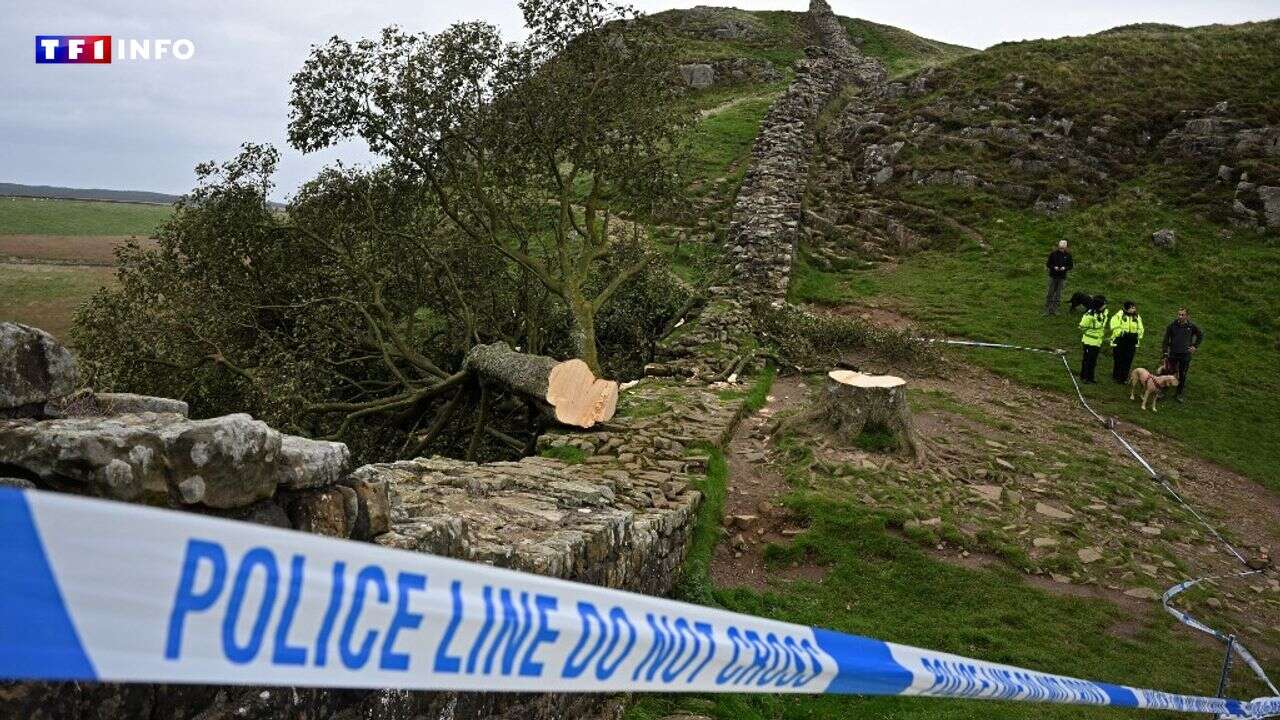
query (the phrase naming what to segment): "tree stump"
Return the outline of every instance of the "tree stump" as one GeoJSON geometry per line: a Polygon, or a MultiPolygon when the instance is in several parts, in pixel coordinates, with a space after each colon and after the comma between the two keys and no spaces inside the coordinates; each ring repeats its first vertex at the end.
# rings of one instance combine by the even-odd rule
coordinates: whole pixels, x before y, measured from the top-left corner
{"type": "Polygon", "coordinates": [[[504,342],[487,345],[477,345],[469,351],[464,361],[464,368],[485,383],[517,393],[531,400],[545,413],[559,423],[586,429],[611,419],[617,409],[618,385],[615,381],[597,379],[583,360],[575,359],[562,362],[548,357],[517,352],[504,342]]]}
{"type": "Polygon", "coordinates": [[[868,429],[883,429],[894,437],[900,451],[921,461],[925,459],[924,445],[918,436],[906,400],[906,380],[892,376],[879,376],[844,370],[834,370],[829,373],[819,413],[835,430],[852,443],[868,429]]]}

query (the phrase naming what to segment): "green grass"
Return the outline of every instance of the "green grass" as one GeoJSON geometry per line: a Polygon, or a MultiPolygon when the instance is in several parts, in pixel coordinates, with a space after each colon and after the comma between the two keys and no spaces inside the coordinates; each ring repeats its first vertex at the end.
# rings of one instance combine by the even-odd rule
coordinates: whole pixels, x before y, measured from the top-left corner
{"type": "MultiPolygon", "coordinates": [[[[710,565],[713,553],[720,536],[728,478],[728,469],[723,450],[716,447],[694,448],[697,454],[706,454],[708,459],[706,476],[699,481],[697,489],[703,493],[704,500],[695,523],[689,548],[675,594],[688,601],[715,605],[714,593],[710,577],[710,565]]],[[[746,406],[751,412],[760,409],[767,401],[768,394],[776,377],[776,370],[771,364],[756,378],[746,396],[746,406]]]]}
{"type": "Polygon", "coordinates": [[[891,78],[915,72],[927,67],[942,64],[978,51],[974,49],[924,38],[902,29],[860,19],[842,18],[842,22],[851,36],[862,38],[862,51],[869,56],[879,59],[885,66],[891,78]]]}
{"type": "Polygon", "coordinates": [[[764,370],[747,393],[745,406],[749,412],[754,412],[764,407],[768,400],[768,395],[776,376],[776,368],[770,363],[764,370]]]}
{"type": "Polygon", "coordinates": [[[704,499],[694,526],[687,556],[682,568],[675,595],[687,601],[708,605],[715,604],[714,593],[710,578],[710,565],[713,553],[720,536],[727,486],[728,471],[724,453],[720,448],[704,448],[697,452],[707,454],[707,472],[705,477],[697,483],[697,489],[703,493],[704,499]]]}
{"type": "MultiPolygon", "coordinates": [[[[715,587],[707,572],[720,531],[727,467],[719,450],[712,450],[703,490],[707,494],[677,594],[681,599],[752,615],[820,627],[1045,671],[1182,693],[1213,695],[1221,656],[1215,648],[1196,639],[1152,605],[1136,616],[1106,601],[1054,595],[1028,585],[1016,570],[1001,568],[973,570],[935,560],[919,545],[923,540],[895,530],[911,515],[906,511],[877,513],[862,506],[853,491],[833,482],[803,443],[783,442],[783,473],[793,490],[784,502],[795,520],[809,529],[788,546],[770,546],[764,554],[771,568],[779,571],[796,562],[824,569],[822,581],[775,582],[767,592],[715,587]]],[[[731,695],[641,696],[625,716],[629,720],[656,720],[680,713],[703,715],[719,720],[833,720],[853,717],[985,720],[989,718],[1107,718],[1135,716],[1111,709],[904,698],[810,697],[735,694],[731,695]]],[[[1238,669],[1232,677],[1232,696],[1252,697],[1265,691],[1238,669]]],[[[1006,552],[1012,565],[1028,564],[1024,551],[1010,543],[1006,552]]],[[[962,538],[955,528],[944,526],[936,530],[955,544],[962,538]]],[[[928,395],[928,402],[948,400],[928,395]]]]}
{"type": "MultiPolygon", "coordinates": [[[[1280,42],[1280,21],[1274,21],[1183,29],[1140,27],[1114,30],[1092,36],[1005,43],[948,64],[938,72],[935,84],[939,92],[905,103],[910,106],[937,103],[941,95],[952,99],[959,108],[974,106],[974,101],[1010,94],[1013,76],[1022,76],[1034,91],[1035,111],[1074,119],[1078,125],[1095,123],[1109,115],[1116,119],[1115,127],[1126,133],[1149,132],[1157,138],[1174,124],[1181,110],[1205,110],[1223,100],[1229,100],[1235,115],[1264,123],[1280,120],[1280,74],[1274,71],[1280,42]]],[[[1001,111],[988,103],[990,116],[997,117],[1001,111]]],[[[961,122],[954,116],[948,122],[961,122]]]]}
{"type": "Polygon", "coordinates": [[[579,448],[571,446],[552,446],[542,450],[540,454],[543,457],[556,459],[571,465],[580,464],[585,461],[586,456],[585,451],[579,448]]]}
{"type": "Polygon", "coordinates": [[[46,330],[64,342],[69,341],[69,331],[76,308],[91,297],[100,287],[114,281],[114,269],[105,267],[78,267],[72,266],[24,264],[16,265],[0,264],[0,320],[8,320],[30,325],[46,330]]]}
{"type": "Polygon", "coordinates": [[[709,39],[707,33],[716,23],[693,21],[693,16],[684,11],[676,10],[654,14],[649,17],[669,31],[667,42],[671,45],[672,55],[680,62],[702,61],[729,58],[745,58],[767,61],[780,70],[788,68],[801,58],[806,44],[806,35],[801,23],[804,14],[792,12],[750,12],[726,8],[721,13],[753,29],[748,38],[730,40],[709,39]]]}
{"type": "Polygon", "coordinates": [[[0,198],[0,234],[42,235],[137,235],[148,236],[172,214],[170,206],[64,200],[46,200],[26,198],[0,198]]]}
{"type": "MultiPolygon", "coordinates": [[[[793,561],[819,564],[829,571],[824,581],[780,584],[767,593],[714,587],[708,571],[720,531],[728,477],[723,452],[708,448],[708,473],[699,486],[707,497],[694,528],[690,550],[676,594],[679,598],[748,614],[843,631],[1057,673],[1189,693],[1213,694],[1219,657],[1153,609],[1137,622],[1108,602],[1054,596],[1026,585],[1013,570],[968,570],[933,560],[909,540],[888,529],[887,519],[860,508],[853,499],[821,486],[808,468],[809,453],[795,454],[785,472],[796,490],[786,502],[790,510],[810,527],[792,546],[769,548],[770,562],[780,567],[793,561]]],[[[895,698],[805,697],[754,695],[664,696],[645,695],[628,710],[626,720],[656,720],[684,711],[723,720],[832,719],[854,717],[895,718],[1102,718],[1118,716],[1116,710],[895,698]]],[[[767,397],[772,375],[760,377],[750,395],[767,397]]],[[[1257,690],[1235,675],[1236,689],[1245,695],[1257,690]]]]}
{"type": "MultiPolygon", "coordinates": [[[[1056,673],[1188,693],[1213,694],[1217,677],[1218,654],[1174,629],[1176,625],[1153,608],[1139,623],[1134,637],[1118,637],[1109,632],[1127,622],[1124,612],[1103,601],[1056,597],[1024,584],[1011,570],[969,570],[935,561],[910,542],[889,532],[884,521],[847,502],[800,493],[789,506],[813,524],[791,547],[769,553],[779,566],[793,560],[827,566],[829,575],[820,583],[798,582],[763,593],[715,588],[710,593],[716,604],[733,611],[822,627],[1056,673]]],[[[642,697],[626,716],[630,720],[655,720],[682,710],[722,720],[831,719],[857,717],[882,718],[1110,718],[1131,716],[1120,711],[1091,708],[922,699],[729,695],[689,697],[642,697]]],[[[1246,694],[1256,689],[1240,683],[1233,689],[1246,694]]]]}
{"type": "MultiPolygon", "coordinates": [[[[785,11],[747,11],[722,8],[720,12],[753,29],[745,39],[727,40],[706,39],[705,34],[715,23],[692,22],[688,11],[674,10],[649,16],[668,31],[673,55],[681,62],[735,58],[747,58],[767,61],[780,70],[787,70],[804,55],[804,48],[813,41],[809,34],[804,13],[785,11]]],[[[882,61],[893,76],[899,75],[949,61],[975,51],[971,49],[920,37],[906,30],[859,19],[840,18],[851,35],[863,37],[863,52],[882,61]]]]}
{"type": "MultiPolygon", "coordinates": [[[[1106,383],[1086,388],[1086,395],[1100,413],[1119,416],[1184,442],[1192,452],[1227,465],[1272,488],[1280,489],[1280,375],[1279,370],[1280,286],[1274,269],[1280,266],[1280,243],[1248,231],[1226,229],[1190,214],[1136,182],[1124,187],[1108,202],[1052,219],[1029,212],[986,208],[974,213],[973,225],[988,239],[990,251],[969,243],[953,250],[928,251],[905,259],[893,269],[860,270],[836,275],[801,266],[793,293],[798,300],[831,304],[874,298],[903,311],[938,332],[975,339],[1067,349],[1072,366],[1079,368],[1079,334],[1074,317],[1041,318],[1045,279],[1044,258],[1058,239],[1070,240],[1077,265],[1063,300],[1076,290],[1107,294],[1113,311],[1125,299],[1137,301],[1148,332],[1137,359],[1138,366],[1158,365],[1162,333],[1180,305],[1187,304],[1207,338],[1191,369],[1187,404],[1162,403],[1159,414],[1144,413],[1128,400],[1128,390],[1106,383]],[[1172,253],[1152,246],[1151,232],[1170,227],[1179,233],[1179,245],[1172,253]]],[[[1040,387],[1070,392],[1069,382],[1059,361],[1042,355],[997,350],[970,350],[961,356],[1012,378],[1040,387]]],[[[1110,358],[1100,360],[1100,377],[1109,377],[1110,358]]]]}
{"type": "Polygon", "coordinates": [[[762,94],[755,95],[704,119],[694,128],[689,137],[689,158],[684,170],[686,178],[704,186],[712,186],[722,177],[731,185],[729,196],[733,195],[746,170],[746,162],[759,130],[760,125],[781,88],[772,86],[762,94]]]}

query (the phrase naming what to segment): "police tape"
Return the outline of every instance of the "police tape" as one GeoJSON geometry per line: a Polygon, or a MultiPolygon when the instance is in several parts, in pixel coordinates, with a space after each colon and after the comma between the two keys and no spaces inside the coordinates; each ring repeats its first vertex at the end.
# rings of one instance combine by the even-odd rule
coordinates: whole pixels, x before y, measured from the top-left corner
{"type": "Polygon", "coordinates": [[[1002,343],[967,340],[925,338],[926,342],[937,344],[966,347],[1009,349],[1057,355],[1065,355],[1065,351],[1061,349],[1031,347],[1002,343]]]}
{"type": "Polygon", "coordinates": [[[1162,596],[1161,603],[1166,611],[1186,626],[1212,636],[1228,645],[1229,652],[1234,652],[1267,686],[1273,694],[1280,695],[1280,691],[1270,679],[1256,659],[1237,638],[1225,634],[1205,624],[1186,611],[1174,607],[1173,600],[1183,592],[1207,582],[1219,580],[1245,578],[1260,574],[1257,569],[1232,575],[1189,580],[1169,588],[1162,596]]]}
{"type": "Polygon", "coordinates": [[[1061,676],[719,610],[424,554],[177,512],[50,493],[0,488],[0,680],[145,682],[420,690],[554,692],[699,692],[906,695],[1164,709],[1250,719],[1280,712],[1280,697],[1245,701],[1175,694],[1061,676]]]}

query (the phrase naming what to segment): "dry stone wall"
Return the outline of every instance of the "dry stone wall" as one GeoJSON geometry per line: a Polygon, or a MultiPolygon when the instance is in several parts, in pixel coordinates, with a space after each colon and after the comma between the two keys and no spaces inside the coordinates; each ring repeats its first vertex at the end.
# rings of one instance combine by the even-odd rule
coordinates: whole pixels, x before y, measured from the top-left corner
{"type": "Polygon", "coordinates": [[[825,0],[812,0],[808,17],[817,44],[806,49],[806,58],[797,63],[795,79],[766,115],[755,144],[750,165],[739,194],[729,230],[729,251],[733,272],[728,294],[741,303],[784,301],[802,220],[802,209],[819,114],[847,84],[868,85],[884,82],[885,72],[880,63],[861,54],[825,0]]]}
{"type": "Polygon", "coordinates": [[[796,64],[794,80],[764,118],[731,216],[727,246],[728,280],[721,286],[709,288],[711,300],[698,319],[669,336],[659,349],[662,361],[647,369],[649,373],[697,378],[707,381],[724,380],[751,369],[754,305],[761,303],[777,306],[785,301],[796,249],[804,223],[804,204],[819,115],[848,84],[875,89],[885,82],[886,73],[880,62],[861,54],[825,0],[812,0],[807,18],[814,44],[806,49],[806,57],[796,64]]]}
{"type": "MultiPolygon", "coordinates": [[[[437,457],[370,465],[348,472],[346,447],[286,436],[247,416],[191,421],[172,400],[71,393],[74,375],[57,381],[35,372],[36,391],[24,391],[22,411],[11,402],[0,411],[27,412],[21,419],[0,422],[0,475],[17,475],[19,484],[155,504],[344,537],[364,538],[389,547],[437,554],[605,586],[655,594],[670,592],[684,558],[702,497],[696,486],[706,469],[706,448],[724,444],[743,414],[746,402],[708,381],[729,378],[748,369],[741,349],[752,342],[750,308],[757,301],[781,302],[785,298],[817,116],[844,84],[884,73],[859,55],[825,2],[815,0],[810,11],[816,44],[798,65],[795,80],[766,117],[735,211],[731,234],[732,282],[713,290],[714,302],[664,349],[671,363],[623,394],[616,418],[590,432],[554,431],[539,438],[540,457],[482,465],[437,457]],[[228,442],[241,450],[234,473],[217,470],[232,453],[228,442]],[[59,460],[66,451],[80,459],[74,469],[59,460]]],[[[331,720],[408,720],[420,718],[616,718],[621,701],[601,696],[312,691],[250,688],[24,684],[0,687],[0,714],[33,718],[130,717],[260,719],[303,716],[331,720]]],[[[55,365],[56,353],[45,350],[45,366],[55,365]]]]}

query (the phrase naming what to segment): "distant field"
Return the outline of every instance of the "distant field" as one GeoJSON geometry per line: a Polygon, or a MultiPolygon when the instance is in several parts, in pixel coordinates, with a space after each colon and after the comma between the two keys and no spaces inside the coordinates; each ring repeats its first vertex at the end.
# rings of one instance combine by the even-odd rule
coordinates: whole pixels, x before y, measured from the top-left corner
{"type": "MultiPolygon", "coordinates": [[[[115,249],[135,238],[134,236],[67,236],[45,235],[0,235],[0,261],[7,258],[19,261],[32,261],[74,265],[110,266],[115,264],[115,249]]],[[[145,246],[154,246],[154,241],[144,238],[136,238],[137,242],[145,246]]]]}
{"type": "Polygon", "coordinates": [[[27,264],[0,264],[0,320],[11,320],[41,328],[65,341],[76,308],[95,293],[101,287],[114,281],[114,269],[109,267],[27,264]]]}
{"type": "Polygon", "coordinates": [[[0,235],[108,236],[149,235],[172,214],[171,206],[23,198],[0,198],[0,235]]]}
{"type": "Polygon", "coordinates": [[[169,206],[82,201],[0,197],[0,320],[13,320],[42,328],[65,340],[77,307],[114,278],[114,249],[134,237],[144,244],[152,242],[147,239],[172,212],[169,206]]]}

